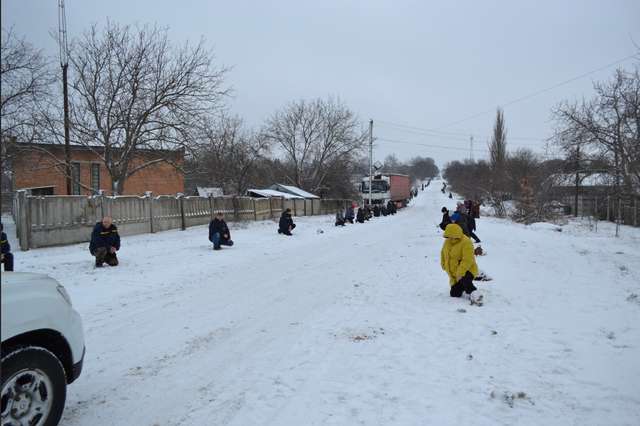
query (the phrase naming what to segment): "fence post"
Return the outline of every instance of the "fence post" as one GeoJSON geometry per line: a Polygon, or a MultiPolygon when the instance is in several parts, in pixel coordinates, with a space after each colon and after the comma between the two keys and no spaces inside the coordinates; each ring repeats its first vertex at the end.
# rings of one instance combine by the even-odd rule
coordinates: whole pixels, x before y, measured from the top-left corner
{"type": "Polygon", "coordinates": [[[258,221],[257,216],[256,202],[255,198],[252,198],[253,209],[254,213],[254,221],[258,221]]]}
{"type": "Polygon", "coordinates": [[[27,203],[26,190],[19,190],[17,195],[18,197],[18,216],[17,218],[19,223],[17,228],[18,232],[17,236],[19,240],[20,248],[23,252],[29,250],[29,243],[30,237],[29,235],[31,231],[29,222],[28,217],[30,216],[30,212],[27,203]]]}
{"type": "Polygon", "coordinates": [[[610,220],[610,197],[611,196],[607,195],[607,213],[606,218],[609,223],[610,220]]]}
{"type": "Polygon", "coordinates": [[[311,202],[311,216],[315,215],[314,214],[314,200],[312,197],[311,202]]]}
{"type": "Polygon", "coordinates": [[[181,219],[181,230],[186,230],[186,221],[184,205],[184,198],[183,194],[178,194],[179,207],[180,211],[181,219]]]}
{"type": "Polygon", "coordinates": [[[269,202],[270,214],[270,218],[274,218],[273,213],[273,209],[272,202],[273,198],[269,198],[271,197],[267,198],[269,202]]]}
{"type": "Polygon", "coordinates": [[[594,198],[594,202],[595,220],[595,232],[597,232],[598,223],[599,217],[598,207],[597,196],[594,198]]]}
{"type": "Polygon", "coordinates": [[[634,198],[634,226],[638,226],[638,198],[634,198]]]}
{"type": "Polygon", "coordinates": [[[211,194],[210,193],[208,197],[210,212],[210,221],[214,219],[214,203],[213,198],[211,194]]]}
{"type": "Polygon", "coordinates": [[[232,199],[232,203],[234,211],[234,219],[236,222],[239,221],[240,214],[239,209],[239,200],[237,196],[234,196],[232,199]]]}
{"type": "Polygon", "coordinates": [[[282,197],[280,198],[281,202],[281,212],[284,212],[284,198],[282,197]]]}
{"type": "Polygon", "coordinates": [[[303,200],[304,214],[304,216],[307,216],[307,208],[306,203],[307,199],[305,197],[303,200]]]}
{"type": "Polygon", "coordinates": [[[154,219],[153,196],[153,192],[148,190],[145,194],[149,208],[150,233],[155,233],[154,219]]]}

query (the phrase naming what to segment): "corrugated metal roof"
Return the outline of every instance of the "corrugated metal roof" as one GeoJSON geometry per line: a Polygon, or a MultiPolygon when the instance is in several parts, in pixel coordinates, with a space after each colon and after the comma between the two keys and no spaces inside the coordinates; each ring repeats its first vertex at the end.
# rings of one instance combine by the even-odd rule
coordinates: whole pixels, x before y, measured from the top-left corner
{"type": "Polygon", "coordinates": [[[303,198],[320,198],[318,196],[303,190],[300,188],[294,186],[281,184],[276,184],[271,187],[275,187],[280,190],[286,192],[296,195],[303,198]]]}
{"type": "Polygon", "coordinates": [[[281,197],[287,199],[301,199],[304,197],[294,195],[289,193],[278,191],[271,189],[248,189],[247,194],[251,195],[251,193],[267,198],[276,197],[281,197]]]}

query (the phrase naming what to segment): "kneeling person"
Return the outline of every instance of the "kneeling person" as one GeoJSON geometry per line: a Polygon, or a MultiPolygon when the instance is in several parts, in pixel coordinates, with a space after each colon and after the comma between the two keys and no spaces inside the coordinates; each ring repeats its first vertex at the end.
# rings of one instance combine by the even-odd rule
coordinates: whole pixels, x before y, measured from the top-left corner
{"type": "Polygon", "coordinates": [[[89,249],[91,254],[95,257],[95,267],[102,267],[104,263],[106,263],[111,266],[118,266],[118,259],[116,253],[120,248],[120,239],[116,225],[112,224],[112,217],[105,216],[101,222],[96,223],[92,233],[89,249]]]}
{"type": "Polygon", "coordinates": [[[3,231],[3,226],[0,221],[0,234],[1,232],[0,240],[1,238],[0,244],[1,250],[0,259],[0,263],[4,264],[4,269],[6,272],[13,271],[13,255],[11,252],[11,247],[8,241],[8,237],[3,231]]]}
{"type": "Polygon", "coordinates": [[[209,229],[209,239],[214,245],[213,250],[220,250],[222,245],[233,246],[233,242],[230,238],[230,232],[228,227],[224,219],[222,211],[215,215],[214,219],[210,222],[209,229]]]}
{"type": "Polygon", "coordinates": [[[291,231],[297,226],[293,222],[290,208],[287,208],[282,214],[279,223],[278,233],[290,236],[292,235],[291,231]]]}
{"type": "Polygon", "coordinates": [[[461,227],[454,223],[446,226],[444,233],[445,240],[441,252],[441,267],[449,275],[450,291],[450,297],[461,297],[463,293],[467,293],[472,301],[479,301],[479,295],[473,292],[478,289],[473,285],[473,279],[478,273],[478,268],[475,259],[473,243],[462,231],[461,227]]]}

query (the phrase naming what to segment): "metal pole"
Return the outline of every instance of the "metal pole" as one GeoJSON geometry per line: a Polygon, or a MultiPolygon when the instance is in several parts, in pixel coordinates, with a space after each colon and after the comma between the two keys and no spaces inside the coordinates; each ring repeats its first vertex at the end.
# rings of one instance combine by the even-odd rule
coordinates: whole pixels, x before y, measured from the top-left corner
{"type": "Polygon", "coordinates": [[[473,135],[471,135],[470,138],[470,159],[473,163],[474,159],[473,144],[473,135]]]}
{"type": "Polygon", "coordinates": [[[579,187],[580,182],[579,171],[579,163],[580,147],[581,146],[577,145],[576,150],[576,174],[575,179],[574,212],[574,217],[578,217],[578,207],[579,187]]]}
{"type": "Polygon", "coordinates": [[[59,57],[63,75],[63,91],[64,113],[64,129],[65,151],[65,163],[66,185],[67,195],[72,195],[71,160],[70,147],[69,124],[68,87],[68,46],[67,39],[66,18],[64,0],[58,0],[58,16],[59,24],[58,31],[59,57]]]}
{"type": "Polygon", "coordinates": [[[369,205],[372,206],[372,171],[373,167],[372,163],[373,147],[373,121],[374,120],[370,119],[369,126],[369,205]]]}
{"type": "Polygon", "coordinates": [[[64,128],[65,150],[65,164],[67,195],[72,195],[71,160],[69,126],[69,116],[68,93],[68,81],[67,76],[68,64],[64,64],[62,67],[63,73],[63,87],[64,109],[64,128]]]}

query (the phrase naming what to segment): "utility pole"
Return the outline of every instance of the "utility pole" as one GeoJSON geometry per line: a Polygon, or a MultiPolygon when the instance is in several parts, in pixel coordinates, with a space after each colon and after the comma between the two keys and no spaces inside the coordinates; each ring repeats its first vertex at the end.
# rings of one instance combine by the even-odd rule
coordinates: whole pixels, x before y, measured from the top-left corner
{"type": "Polygon", "coordinates": [[[471,135],[470,138],[470,159],[473,163],[474,159],[473,144],[473,135],[471,135]]]}
{"type": "Polygon", "coordinates": [[[65,9],[64,0],[58,0],[58,11],[59,29],[58,40],[59,46],[60,64],[62,68],[63,80],[64,123],[65,157],[65,167],[67,195],[72,195],[71,159],[70,146],[69,123],[68,87],[68,50],[65,9]]]}
{"type": "Polygon", "coordinates": [[[374,120],[370,119],[369,124],[369,206],[373,205],[372,204],[372,177],[373,165],[372,161],[373,155],[373,121],[374,120]]]}
{"type": "Polygon", "coordinates": [[[580,142],[576,146],[576,169],[575,184],[574,207],[574,217],[578,217],[578,206],[579,192],[580,176],[579,171],[580,173],[580,142]]]}

